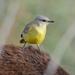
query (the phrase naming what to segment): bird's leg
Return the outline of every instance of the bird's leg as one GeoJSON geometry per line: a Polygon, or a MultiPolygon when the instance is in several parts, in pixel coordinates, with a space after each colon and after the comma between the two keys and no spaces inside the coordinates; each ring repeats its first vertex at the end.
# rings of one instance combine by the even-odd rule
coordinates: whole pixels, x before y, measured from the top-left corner
{"type": "Polygon", "coordinates": [[[26,45],[26,41],[24,41],[23,49],[24,49],[26,45]]]}
{"type": "Polygon", "coordinates": [[[38,49],[40,50],[39,44],[37,44],[38,49]]]}

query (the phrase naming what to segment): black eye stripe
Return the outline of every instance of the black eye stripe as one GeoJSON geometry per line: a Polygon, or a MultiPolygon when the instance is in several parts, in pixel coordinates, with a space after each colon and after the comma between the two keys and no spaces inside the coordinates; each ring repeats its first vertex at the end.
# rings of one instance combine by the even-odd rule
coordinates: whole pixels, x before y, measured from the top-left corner
{"type": "Polygon", "coordinates": [[[46,22],[48,21],[44,20],[40,19],[40,21],[46,22]]]}
{"type": "Polygon", "coordinates": [[[46,22],[46,20],[41,20],[44,22],[46,22]]]}

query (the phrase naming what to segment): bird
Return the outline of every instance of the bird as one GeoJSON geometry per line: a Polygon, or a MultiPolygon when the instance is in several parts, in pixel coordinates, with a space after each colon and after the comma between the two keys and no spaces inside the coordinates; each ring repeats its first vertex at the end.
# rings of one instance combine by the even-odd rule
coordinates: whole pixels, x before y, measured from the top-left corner
{"type": "Polygon", "coordinates": [[[37,16],[37,17],[33,19],[33,20],[26,24],[21,34],[20,44],[21,43],[23,43],[24,44],[23,49],[25,47],[26,43],[31,44],[36,44],[40,51],[39,45],[42,44],[43,40],[44,41],[46,35],[47,27],[49,23],[54,23],[54,21],[49,19],[48,17],[44,16],[37,16]]]}

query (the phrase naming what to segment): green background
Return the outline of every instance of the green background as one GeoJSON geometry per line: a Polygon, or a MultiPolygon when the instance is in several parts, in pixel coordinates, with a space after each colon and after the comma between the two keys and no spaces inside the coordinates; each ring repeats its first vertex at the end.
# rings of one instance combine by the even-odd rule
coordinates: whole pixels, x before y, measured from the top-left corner
{"type": "MultiPolygon", "coordinates": [[[[47,33],[45,40],[42,44],[42,45],[44,48],[45,49],[51,54],[52,54],[56,47],[59,42],[63,36],[66,32],[68,28],[73,24],[71,23],[75,21],[75,0],[21,0],[20,3],[20,7],[17,13],[15,22],[11,31],[9,32],[11,33],[9,37],[8,38],[7,42],[5,43],[10,44],[20,45],[19,42],[20,38],[20,34],[22,31],[25,25],[26,24],[30,21],[34,19],[37,15],[43,15],[47,16],[51,19],[55,21],[55,23],[53,24],[51,24],[48,26],[47,33]]],[[[75,75],[75,39],[72,39],[72,41],[68,47],[66,49],[63,55],[64,56],[59,56],[62,57],[61,62],[62,63],[60,63],[62,67],[72,75],[75,75]]],[[[18,3],[19,0],[0,0],[0,28],[2,25],[2,23],[7,13],[7,9],[9,8],[9,4],[14,3],[16,2],[14,1],[17,1],[18,3]]]]}

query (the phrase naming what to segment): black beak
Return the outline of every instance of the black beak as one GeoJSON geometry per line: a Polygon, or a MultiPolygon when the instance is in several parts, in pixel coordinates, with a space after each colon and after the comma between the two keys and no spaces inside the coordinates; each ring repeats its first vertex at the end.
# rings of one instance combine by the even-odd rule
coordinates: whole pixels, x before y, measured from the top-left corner
{"type": "Polygon", "coordinates": [[[53,19],[52,21],[47,21],[50,23],[54,23],[53,19]]]}

